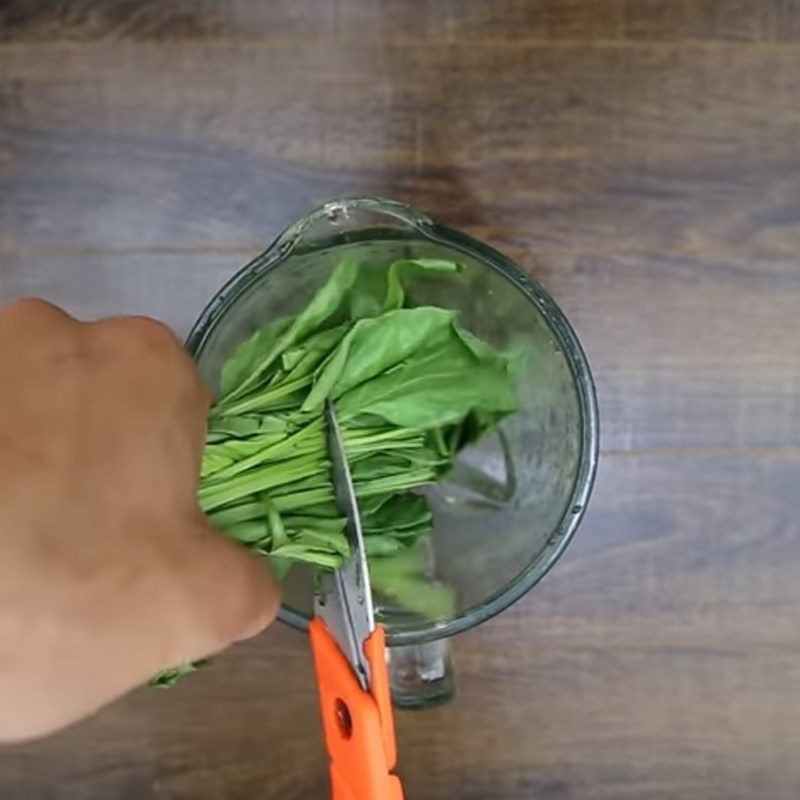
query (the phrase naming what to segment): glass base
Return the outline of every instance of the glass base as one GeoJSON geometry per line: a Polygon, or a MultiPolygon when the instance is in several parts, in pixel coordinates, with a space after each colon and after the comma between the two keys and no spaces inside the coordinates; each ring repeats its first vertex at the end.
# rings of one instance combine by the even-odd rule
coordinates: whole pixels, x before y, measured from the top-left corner
{"type": "Polygon", "coordinates": [[[417,645],[399,645],[388,648],[388,659],[392,700],[395,707],[401,709],[427,709],[449,702],[455,694],[455,686],[449,641],[445,639],[417,645]]]}

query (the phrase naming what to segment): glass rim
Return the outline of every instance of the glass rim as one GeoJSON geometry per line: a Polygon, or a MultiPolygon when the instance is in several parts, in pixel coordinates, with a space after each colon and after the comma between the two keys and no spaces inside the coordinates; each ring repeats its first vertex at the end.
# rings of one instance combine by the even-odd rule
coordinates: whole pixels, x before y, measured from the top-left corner
{"type": "MultiPolygon", "coordinates": [[[[522,597],[544,577],[560,557],[577,531],[593,488],[597,467],[599,447],[599,421],[595,386],[587,358],[572,327],[556,303],[544,288],[512,261],[490,246],[461,232],[440,224],[410,206],[395,201],[372,197],[355,197],[332,200],[315,209],[285,229],[269,247],[235,272],[212,297],[190,330],[184,346],[195,360],[219,319],[241,294],[286,260],[298,247],[304,234],[315,222],[353,211],[371,211],[395,217],[416,230],[426,239],[471,256],[509,281],[532,303],[538,307],[565,356],[576,386],[581,414],[581,450],[578,469],[568,504],[558,527],[535,558],[519,572],[515,578],[490,596],[464,610],[455,618],[439,625],[387,632],[388,645],[418,644],[451,636],[471,628],[497,615],[522,597]]],[[[308,628],[309,617],[282,604],[277,618],[302,631],[308,628]]],[[[342,234],[331,236],[331,245],[340,239],[342,234]]]]}

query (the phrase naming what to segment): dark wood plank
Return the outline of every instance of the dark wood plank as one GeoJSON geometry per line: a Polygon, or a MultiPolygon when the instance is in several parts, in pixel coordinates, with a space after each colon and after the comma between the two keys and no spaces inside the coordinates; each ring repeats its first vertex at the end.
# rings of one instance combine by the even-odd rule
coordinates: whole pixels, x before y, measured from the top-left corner
{"type": "MultiPolygon", "coordinates": [[[[705,800],[791,800],[800,786],[800,712],[794,700],[800,690],[800,633],[795,618],[800,596],[800,529],[795,515],[800,458],[606,458],[589,517],[564,559],[530,596],[495,620],[455,640],[460,695],[452,705],[437,711],[398,716],[402,767],[409,799],[421,800],[531,800],[540,798],[673,800],[680,795],[705,800]]],[[[109,797],[137,800],[250,800],[255,797],[319,800],[328,797],[308,649],[302,636],[277,627],[258,640],[232,649],[210,670],[165,693],[138,692],[76,728],[50,740],[0,752],[0,792],[5,800],[105,800],[109,797]]]]}
{"type": "MultiPolygon", "coordinates": [[[[611,257],[555,252],[532,253],[524,247],[508,250],[552,292],[583,340],[593,368],[599,394],[604,452],[629,452],[659,448],[705,449],[800,448],[800,390],[797,383],[800,355],[800,273],[794,260],[611,257]]],[[[0,256],[0,300],[27,295],[44,295],[82,318],[122,313],[145,313],[167,322],[183,336],[213,293],[252,253],[92,253],[54,256],[34,251],[26,256],[0,256]]]]}
{"type": "Polygon", "coordinates": [[[221,41],[177,44],[131,43],[5,47],[0,50],[1,149],[0,154],[0,227],[3,250],[37,247],[148,248],[255,247],[274,231],[322,200],[346,194],[371,193],[404,199],[440,218],[500,244],[601,252],[664,252],[710,256],[793,256],[800,247],[800,121],[793,111],[800,97],[800,50],[793,46],[573,44],[450,41],[435,27],[427,37],[401,44],[388,31],[320,38],[306,48],[288,35],[256,42],[221,41]]]}
{"type": "Polygon", "coordinates": [[[181,337],[185,337],[210,298],[234,272],[256,254],[235,251],[228,253],[161,253],[145,254],[91,253],[52,257],[38,253],[16,256],[0,256],[0,304],[29,295],[44,297],[61,306],[80,319],[91,319],[119,314],[142,314],[156,318],[166,323],[181,337]]]}
{"type": "Polygon", "coordinates": [[[499,39],[563,41],[739,41],[750,42],[795,41],[800,33],[797,18],[800,6],[795,0],[607,0],[601,4],[588,0],[499,0],[489,3],[478,0],[439,0],[430,3],[417,0],[383,0],[367,3],[351,0],[330,3],[323,0],[223,0],[219,3],[199,0],[7,0],[0,9],[0,41],[91,41],[100,39],[179,40],[223,37],[252,38],[276,36],[370,35],[377,30],[401,39],[423,37],[443,27],[450,39],[499,39]]]}

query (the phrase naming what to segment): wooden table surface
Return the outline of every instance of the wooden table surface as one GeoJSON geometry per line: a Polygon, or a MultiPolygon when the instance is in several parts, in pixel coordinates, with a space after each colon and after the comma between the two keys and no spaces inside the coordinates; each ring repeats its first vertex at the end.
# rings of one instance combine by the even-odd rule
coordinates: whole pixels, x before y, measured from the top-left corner
{"type": "MultiPolygon", "coordinates": [[[[135,311],[159,317],[183,334],[217,285],[291,221],[326,198],[365,193],[398,198],[491,243],[526,267],[550,290],[578,330],[598,379],[603,449],[598,482],[585,522],[565,557],[539,587],[502,616],[455,640],[459,698],[439,711],[398,715],[402,768],[409,800],[795,800],[800,794],[800,3],[794,0],[294,0],[6,1],[0,4],[0,298],[42,294],[82,317],[135,311]]],[[[170,693],[138,691],[78,726],[46,741],[0,751],[0,796],[5,800],[312,800],[328,796],[310,660],[304,637],[277,626],[170,693]]]]}

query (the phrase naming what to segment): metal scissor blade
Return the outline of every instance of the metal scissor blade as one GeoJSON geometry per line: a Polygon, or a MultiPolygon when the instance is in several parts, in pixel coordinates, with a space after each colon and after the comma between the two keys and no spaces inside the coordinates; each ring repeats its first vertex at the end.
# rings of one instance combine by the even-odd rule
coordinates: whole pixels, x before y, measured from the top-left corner
{"type": "Polygon", "coordinates": [[[329,399],[325,406],[327,429],[328,450],[331,459],[334,489],[337,507],[347,520],[346,530],[351,553],[342,566],[331,575],[322,577],[321,592],[315,597],[315,614],[323,620],[354,669],[363,688],[368,689],[370,685],[370,667],[363,650],[363,644],[375,628],[374,611],[359,509],[335,409],[329,399]]]}

